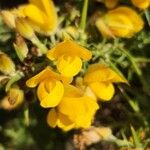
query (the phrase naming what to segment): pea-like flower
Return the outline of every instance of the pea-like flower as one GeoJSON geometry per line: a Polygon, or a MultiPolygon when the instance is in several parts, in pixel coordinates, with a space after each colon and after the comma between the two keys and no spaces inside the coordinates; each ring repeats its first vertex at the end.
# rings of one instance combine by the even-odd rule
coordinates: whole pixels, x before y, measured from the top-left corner
{"type": "Polygon", "coordinates": [[[112,10],[107,13],[103,16],[99,18],[98,19],[96,22],[96,26],[103,36],[108,37],[121,37],[128,38],[132,37],[135,33],[139,32],[143,27],[144,24],[143,21],[139,15],[132,9],[128,7],[119,7],[117,8],[112,10]]]}
{"type": "Polygon", "coordinates": [[[111,99],[113,97],[115,90],[113,84],[113,83],[124,82],[122,83],[127,83],[127,82],[124,78],[120,76],[115,72],[111,69],[105,65],[101,64],[93,64],[95,65],[91,65],[88,69],[87,72],[84,77],[84,82],[92,91],[99,99],[104,100],[106,101],[111,99]]]}
{"type": "Polygon", "coordinates": [[[27,81],[26,83],[28,87],[34,88],[35,87],[38,85],[37,94],[40,101],[40,105],[45,108],[48,108],[57,106],[60,102],[63,96],[64,92],[64,87],[62,82],[60,81],[65,81],[65,78],[64,78],[58,74],[53,71],[52,70],[50,67],[46,67],[45,69],[33,77],[28,80],[27,81]]]}
{"type": "Polygon", "coordinates": [[[145,9],[149,7],[150,5],[150,0],[131,0],[133,4],[134,5],[139,8],[141,9],[145,9]]]}
{"type": "Polygon", "coordinates": [[[58,22],[56,9],[52,0],[29,0],[29,4],[26,4],[21,6],[16,9],[13,9],[9,11],[2,11],[2,15],[4,19],[5,22],[10,26],[9,24],[11,24],[11,27],[15,27],[15,22],[14,20],[18,17],[22,17],[27,19],[29,24],[33,27],[34,30],[40,33],[47,35],[52,33],[56,30],[58,22]]]}
{"type": "Polygon", "coordinates": [[[47,56],[50,60],[56,60],[57,62],[56,66],[57,66],[58,71],[64,76],[69,77],[76,76],[74,75],[78,74],[82,67],[82,60],[86,61],[90,59],[92,57],[92,53],[90,51],[83,47],[68,39],[56,45],[55,47],[48,51],[47,56]]]}
{"type": "Polygon", "coordinates": [[[29,0],[30,4],[20,7],[20,11],[22,11],[25,17],[28,17],[28,19],[32,26],[39,32],[41,32],[47,34],[52,32],[56,29],[57,25],[57,14],[56,9],[52,0],[29,0]]]}
{"type": "Polygon", "coordinates": [[[71,129],[74,128],[86,128],[90,127],[91,124],[94,117],[94,115],[96,111],[99,107],[95,100],[85,95],[84,94],[81,90],[71,85],[66,85],[64,89],[65,89],[64,95],[63,98],[57,107],[53,109],[52,108],[48,114],[47,119],[48,124],[52,127],[56,127],[57,126],[61,128],[66,131],[71,129]]]}

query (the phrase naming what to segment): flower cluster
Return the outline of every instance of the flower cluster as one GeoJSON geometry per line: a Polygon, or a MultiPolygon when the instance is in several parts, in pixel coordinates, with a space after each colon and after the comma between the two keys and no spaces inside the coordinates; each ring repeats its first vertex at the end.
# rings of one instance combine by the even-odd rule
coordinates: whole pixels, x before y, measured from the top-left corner
{"type": "Polygon", "coordinates": [[[65,40],[57,45],[47,52],[47,57],[51,60],[56,61],[57,72],[54,72],[51,67],[47,67],[42,71],[33,77],[26,82],[27,86],[32,88],[38,86],[37,91],[37,95],[41,106],[45,108],[51,108],[48,114],[47,119],[48,124],[52,127],[58,126],[64,130],[69,130],[73,128],[88,128],[91,124],[95,113],[99,107],[97,103],[97,98],[103,100],[110,100],[114,94],[114,88],[112,84],[114,82],[126,82],[126,81],[105,65],[97,64],[91,65],[85,74],[83,84],[84,88],[76,86],[72,84],[73,77],[79,73],[82,67],[82,61],[88,61],[92,56],[91,52],[83,47],[70,40],[65,40]],[[87,87],[89,90],[88,92],[87,87]]]}
{"type": "MultiPolygon", "coordinates": [[[[87,61],[92,60],[92,52],[84,47],[79,44],[68,35],[63,38],[61,37],[58,43],[55,41],[52,46],[48,46],[40,41],[35,33],[52,37],[59,29],[58,26],[58,18],[57,11],[52,0],[29,0],[29,3],[8,11],[1,11],[2,18],[8,26],[19,33],[19,42],[14,43],[14,47],[19,59],[23,62],[29,52],[30,52],[24,38],[32,42],[33,45],[37,47],[38,56],[45,54],[54,67],[50,66],[45,66],[44,70],[40,72],[26,81],[26,85],[31,88],[37,87],[37,96],[40,102],[41,107],[48,109],[50,109],[47,118],[48,124],[52,127],[58,127],[66,131],[76,128],[89,128],[91,125],[95,114],[99,107],[98,100],[103,101],[107,101],[111,100],[115,92],[114,83],[122,82],[127,84],[127,80],[113,70],[106,63],[100,63],[95,61],[87,63],[87,61]],[[83,63],[87,64],[87,70],[83,67],[83,63]],[[78,83],[78,76],[81,71],[80,78],[81,79],[78,83]]],[[[119,0],[104,0],[100,2],[103,2],[107,8],[112,9],[96,18],[94,24],[103,36],[107,38],[114,38],[118,37],[125,38],[130,38],[143,29],[144,23],[140,15],[132,8],[125,6],[121,6],[117,7],[119,0]]],[[[150,1],[148,0],[131,0],[135,6],[141,9],[145,9],[149,7],[150,1]]],[[[15,72],[15,67],[11,65],[12,66],[11,71],[7,69],[12,60],[5,58],[8,59],[6,63],[0,63],[0,72],[15,72]],[[7,66],[1,65],[7,63],[7,66]]],[[[78,30],[71,30],[75,28],[67,28],[62,32],[71,32],[71,34],[78,32],[74,39],[77,37],[82,40],[81,36],[82,32],[78,30]]],[[[23,95],[21,90],[20,98],[22,102],[23,95]]],[[[2,60],[7,56],[0,54],[2,60]]]]}

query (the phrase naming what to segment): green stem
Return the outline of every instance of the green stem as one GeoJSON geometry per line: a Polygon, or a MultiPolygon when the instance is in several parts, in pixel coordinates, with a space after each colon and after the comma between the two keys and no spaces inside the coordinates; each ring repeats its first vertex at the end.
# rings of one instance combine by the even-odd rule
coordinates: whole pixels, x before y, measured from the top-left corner
{"type": "Polygon", "coordinates": [[[87,14],[88,8],[88,0],[84,0],[82,12],[81,17],[80,25],[80,29],[82,29],[84,31],[86,27],[87,14]]]}
{"type": "Polygon", "coordinates": [[[130,142],[124,139],[123,140],[119,139],[112,135],[112,137],[110,137],[110,141],[115,143],[120,147],[126,146],[129,147],[133,147],[133,143],[130,142]]]}
{"type": "Polygon", "coordinates": [[[142,74],[142,73],[137,64],[134,57],[128,52],[129,51],[124,48],[120,47],[118,47],[119,52],[120,51],[127,56],[127,57],[130,61],[134,69],[138,76],[141,76],[142,74]]]}
{"type": "Polygon", "coordinates": [[[48,50],[44,44],[42,43],[41,42],[35,35],[31,40],[31,42],[37,46],[42,54],[45,54],[48,50]]]}
{"type": "Polygon", "coordinates": [[[140,109],[137,102],[130,98],[123,89],[119,86],[118,85],[119,90],[120,90],[122,95],[127,99],[129,104],[134,111],[136,112],[140,112],[140,109]]]}
{"type": "Polygon", "coordinates": [[[30,123],[29,116],[29,110],[28,105],[25,106],[24,115],[24,121],[26,126],[29,126],[29,121],[30,123]]]}
{"type": "Polygon", "coordinates": [[[22,76],[20,72],[18,72],[13,76],[11,78],[6,85],[5,90],[6,92],[9,91],[10,88],[12,84],[16,82],[21,79],[23,75],[22,76]]]}
{"type": "Polygon", "coordinates": [[[140,58],[135,58],[135,61],[138,62],[146,63],[150,63],[150,59],[149,58],[145,58],[139,57],[140,58]]]}

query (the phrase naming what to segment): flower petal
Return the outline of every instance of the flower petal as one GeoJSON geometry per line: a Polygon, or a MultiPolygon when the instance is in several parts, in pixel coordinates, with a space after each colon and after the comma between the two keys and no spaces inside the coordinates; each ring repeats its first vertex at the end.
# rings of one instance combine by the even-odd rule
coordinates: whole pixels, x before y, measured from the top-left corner
{"type": "Polygon", "coordinates": [[[134,5],[139,8],[144,9],[148,8],[150,4],[150,1],[148,0],[131,0],[133,4],[134,5]]]}
{"type": "Polygon", "coordinates": [[[27,4],[29,5],[25,5],[25,6],[22,10],[25,16],[27,16],[29,20],[38,25],[43,25],[44,23],[44,19],[46,19],[46,16],[39,8],[32,4],[27,4]]]}
{"type": "Polygon", "coordinates": [[[83,91],[76,87],[72,85],[66,84],[68,85],[64,85],[64,97],[80,97],[84,94],[83,91]]]}
{"type": "Polygon", "coordinates": [[[129,37],[133,35],[131,34],[133,34],[140,31],[143,27],[144,25],[144,23],[142,19],[137,13],[135,13],[137,12],[132,9],[128,7],[119,7],[115,9],[109,12],[112,13],[115,15],[116,13],[116,15],[119,14],[126,15],[126,17],[128,17],[132,23],[133,25],[133,31],[128,35],[129,37]]]}
{"type": "Polygon", "coordinates": [[[64,115],[59,112],[56,112],[56,108],[55,110],[54,108],[50,110],[47,116],[47,122],[49,125],[49,126],[53,127],[53,128],[57,126],[65,131],[72,130],[70,129],[74,128],[74,123],[70,121],[67,117],[67,116],[64,115]]]}
{"type": "Polygon", "coordinates": [[[54,108],[50,110],[47,116],[47,121],[48,125],[52,127],[53,128],[55,128],[57,126],[58,116],[55,109],[54,108]]]}
{"type": "Polygon", "coordinates": [[[59,112],[59,118],[58,123],[58,127],[64,130],[64,131],[68,131],[74,128],[75,128],[75,123],[74,123],[65,115],[59,112]]]}
{"type": "Polygon", "coordinates": [[[88,68],[88,69],[86,74],[84,78],[84,82],[88,83],[91,82],[103,82],[108,81],[114,78],[115,76],[114,70],[113,72],[110,68],[103,64],[94,64],[92,65],[88,68]]]}
{"type": "Polygon", "coordinates": [[[39,73],[28,80],[27,79],[26,84],[27,86],[32,88],[37,86],[39,83],[47,78],[53,77],[54,78],[59,78],[59,74],[56,73],[52,71],[53,70],[49,67],[47,67],[39,73]]]}
{"type": "Polygon", "coordinates": [[[113,97],[115,90],[113,84],[109,83],[95,82],[91,83],[90,82],[89,86],[96,95],[97,97],[103,100],[107,100],[105,101],[111,100],[112,96],[113,97]]]}
{"type": "Polygon", "coordinates": [[[49,79],[47,79],[43,81],[39,84],[37,91],[37,94],[40,101],[40,105],[45,108],[53,107],[57,106],[60,102],[62,98],[64,93],[64,89],[63,85],[60,81],[49,79]]]}
{"type": "Polygon", "coordinates": [[[119,75],[113,70],[107,66],[103,64],[94,64],[92,65],[88,68],[88,69],[84,78],[84,82],[86,83],[95,82],[120,82],[127,83],[127,80],[121,76],[119,75]]]}
{"type": "Polygon", "coordinates": [[[80,58],[76,56],[74,57],[66,56],[64,55],[60,57],[57,62],[57,68],[60,73],[64,76],[68,77],[72,77],[79,73],[79,70],[80,72],[82,66],[82,62],[80,58]]]}
{"type": "Polygon", "coordinates": [[[82,127],[86,128],[90,126],[93,119],[95,113],[98,108],[99,108],[98,105],[95,100],[92,99],[86,96],[81,96],[83,97],[74,98],[76,97],[65,97],[58,106],[58,110],[63,114],[64,114],[73,122],[74,122],[77,128],[82,127]]]}
{"type": "Polygon", "coordinates": [[[90,51],[83,47],[68,39],[56,45],[55,47],[48,51],[47,56],[50,60],[54,60],[57,59],[63,55],[76,56],[77,56],[83,59],[84,60],[88,60],[92,57],[92,53],[90,51]]]}

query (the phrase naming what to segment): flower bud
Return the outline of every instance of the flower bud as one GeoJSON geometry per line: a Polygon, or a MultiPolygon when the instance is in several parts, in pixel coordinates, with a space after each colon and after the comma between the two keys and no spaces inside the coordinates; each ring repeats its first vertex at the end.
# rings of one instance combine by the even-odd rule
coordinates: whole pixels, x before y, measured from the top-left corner
{"type": "Polygon", "coordinates": [[[2,18],[8,27],[13,28],[15,28],[15,16],[13,15],[14,14],[9,11],[4,10],[0,12],[2,13],[1,14],[2,18]]]}
{"type": "Polygon", "coordinates": [[[104,3],[107,8],[111,9],[117,6],[118,2],[118,0],[104,0],[104,3]]]}
{"type": "Polygon", "coordinates": [[[17,35],[16,40],[15,44],[14,42],[14,46],[17,56],[19,57],[20,61],[24,61],[24,60],[27,56],[29,50],[28,49],[27,44],[26,44],[24,39],[19,35],[17,35]]]}
{"type": "Polygon", "coordinates": [[[11,58],[7,55],[4,53],[0,51],[0,72],[4,73],[2,74],[10,75],[14,73],[15,73],[15,65],[11,58]]]}
{"type": "Polygon", "coordinates": [[[10,110],[9,111],[17,108],[23,103],[24,99],[24,93],[21,89],[20,90],[18,86],[15,86],[11,88],[8,93],[6,97],[4,97],[0,104],[0,107],[6,110],[10,110]]]}
{"type": "Polygon", "coordinates": [[[150,5],[150,0],[131,0],[133,4],[134,5],[139,8],[141,9],[145,9],[149,7],[150,5]]]}

